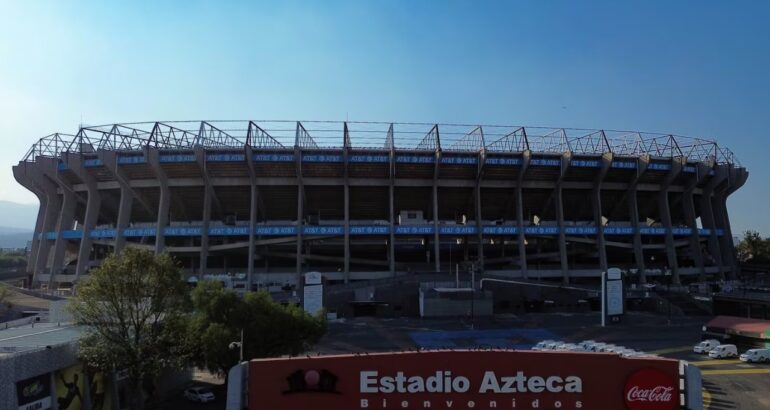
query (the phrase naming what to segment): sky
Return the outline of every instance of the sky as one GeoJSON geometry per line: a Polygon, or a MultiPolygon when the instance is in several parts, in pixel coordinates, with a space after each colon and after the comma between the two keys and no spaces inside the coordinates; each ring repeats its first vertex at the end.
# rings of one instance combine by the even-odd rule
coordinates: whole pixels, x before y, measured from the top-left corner
{"type": "Polygon", "coordinates": [[[747,184],[730,197],[728,204],[734,234],[750,228],[770,236],[770,143],[767,135],[770,124],[770,27],[766,22],[770,1],[650,1],[646,2],[586,1],[509,2],[481,1],[308,1],[302,2],[170,1],[156,2],[0,1],[0,200],[36,204],[36,198],[13,180],[11,169],[38,138],[57,131],[75,134],[79,125],[137,121],[227,119],[342,120],[494,124],[637,130],[710,138],[731,149],[750,173],[747,184]]]}

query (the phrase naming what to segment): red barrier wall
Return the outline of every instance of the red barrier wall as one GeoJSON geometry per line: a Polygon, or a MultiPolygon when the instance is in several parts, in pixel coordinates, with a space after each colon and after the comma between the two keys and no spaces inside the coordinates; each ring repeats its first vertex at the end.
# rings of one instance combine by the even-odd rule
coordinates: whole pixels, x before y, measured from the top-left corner
{"type": "Polygon", "coordinates": [[[572,409],[674,409],[679,407],[679,384],[678,361],[655,358],[625,358],[612,354],[517,351],[462,351],[433,351],[253,360],[249,368],[249,409],[254,410],[285,410],[412,409],[572,409]]]}

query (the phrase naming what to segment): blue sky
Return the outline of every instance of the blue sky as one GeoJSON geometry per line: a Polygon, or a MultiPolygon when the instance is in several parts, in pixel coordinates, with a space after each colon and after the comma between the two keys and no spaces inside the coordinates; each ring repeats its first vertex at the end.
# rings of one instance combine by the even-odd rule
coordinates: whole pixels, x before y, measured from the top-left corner
{"type": "Polygon", "coordinates": [[[770,2],[614,2],[343,1],[293,2],[29,2],[0,0],[0,139],[5,146],[0,152],[0,199],[33,204],[37,199],[13,181],[10,169],[38,137],[57,131],[75,133],[78,124],[183,119],[286,119],[365,120],[513,124],[654,131],[713,138],[732,149],[751,174],[746,186],[732,196],[729,203],[734,233],[751,228],[770,236],[770,220],[766,213],[770,199],[770,144],[766,135],[770,125],[770,28],[766,25],[770,2]]]}

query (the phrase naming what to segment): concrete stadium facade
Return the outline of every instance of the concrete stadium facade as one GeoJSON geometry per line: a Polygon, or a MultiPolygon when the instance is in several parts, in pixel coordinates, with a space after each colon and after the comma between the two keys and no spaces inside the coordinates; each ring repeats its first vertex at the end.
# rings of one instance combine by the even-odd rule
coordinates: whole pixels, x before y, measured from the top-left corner
{"type": "Polygon", "coordinates": [[[705,139],[633,132],[525,127],[343,122],[205,121],[117,124],[80,128],[75,135],[54,134],[40,139],[13,169],[16,180],[39,198],[40,204],[28,269],[34,284],[65,287],[78,281],[107,254],[131,246],[173,253],[188,275],[235,274],[252,286],[295,285],[303,272],[320,271],[331,281],[378,279],[412,273],[445,272],[472,265],[482,274],[520,278],[557,278],[566,282],[596,277],[610,265],[627,270],[641,282],[668,271],[672,281],[729,277],[736,272],[736,260],[727,209],[727,197],[744,184],[749,174],[726,148],[705,139]]]}

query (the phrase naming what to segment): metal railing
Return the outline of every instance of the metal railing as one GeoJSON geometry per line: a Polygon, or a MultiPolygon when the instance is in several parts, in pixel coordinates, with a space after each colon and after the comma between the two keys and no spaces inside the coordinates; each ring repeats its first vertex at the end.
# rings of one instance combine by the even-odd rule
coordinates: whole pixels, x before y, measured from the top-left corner
{"type": "Polygon", "coordinates": [[[733,152],[712,140],[674,135],[606,130],[488,125],[368,122],[251,120],[229,121],[174,121],[113,124],[81,127],[75,135],[57,133],[46,136],[34,143],[22,160],[33,161],[39,157],[58,157],[65,152],[90,153],[98,150],[135,151],[149,147],[167,150],[181,150],[198,148],[231,150],[249,147],[260,149],[288,149],[296,147],[307,150],[343,149],[388,151],[392,149],[423,151],[441,150],[451,152],[472,153],[484,150],[493,153],[517,153],[528,151],[535,153],[555,154],[567,152],[577,155],[595,156],[610,153],[620,156],[638,157],[644,155],[659,158],[686,158],[691,161],[741,166],[733,152]]]}

